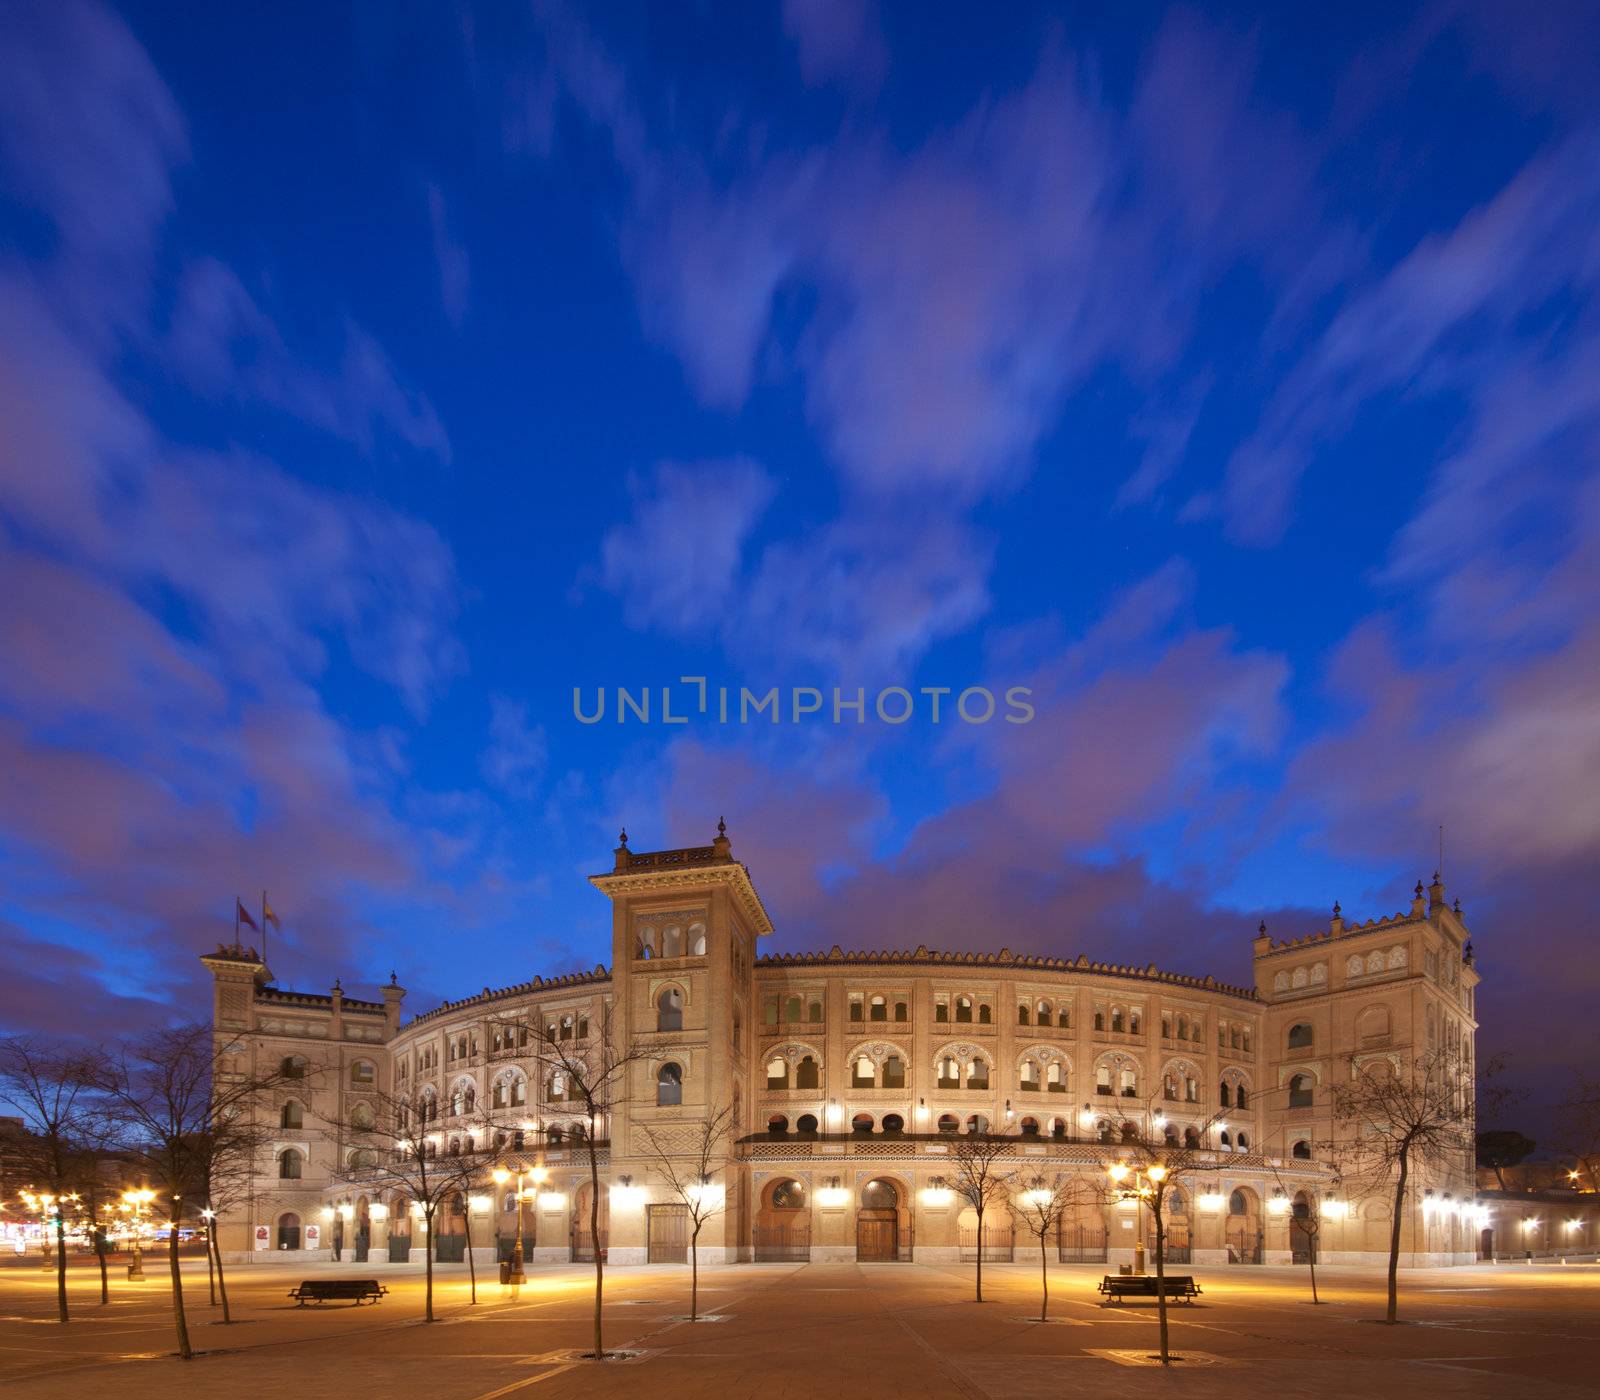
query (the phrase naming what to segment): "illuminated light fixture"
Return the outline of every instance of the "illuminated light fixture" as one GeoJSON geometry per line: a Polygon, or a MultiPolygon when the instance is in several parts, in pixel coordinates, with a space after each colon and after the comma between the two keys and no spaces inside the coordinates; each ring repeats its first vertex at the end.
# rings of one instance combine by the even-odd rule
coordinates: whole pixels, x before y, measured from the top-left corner
{"type": "Polygon", "coordinates": [[[925,1204],[931,1207],[943,1207],[948,1205],[952,1198],[952,1193],[943,1176],[937,1175],[931,1178],[928,1186],[924,1188],[921,1194],[925,1204]]]}
{"type": "Polygon", "coordinates": [[[1541,1222],[1535,1218],[1526,1218],[1521,1223],[1521,1227],[1525,1232],[1534,1229],[1541,1222]]]}
{"type": "Polygon", "coordinates": [[[547,1209],[559,1209],[566,1204],[566,1195],[558,1190],[540,1191],[537,1198],[540,1205],[547,1209]]]}
{"type": "Polygon", "coordinates": [[[338,1206],[338,1213],[343,1220],[348,1221],[353,1220],[355,1212],[353,1205],[347,1203],[338,1206]]]}
{"type": "Polygon", "coordinates": [[[1149,1180],[1158,1184],[1163,1181],[1168,1173],[1167,1167],[1159,1162],[1145,1168],[1145,1174],[1149,1180]]]}
{"type": "Polygon", "coordinates": [[[335,1213],[333,1206],[324,1206],[320,1212],[323,1218],[331,1218],[335,1213]]]}
{"type": "Polygon", "coordinates": [[[472,1213],[476,1215],[485,1215],[489,1213],[491,1205],[491,1198],[483,1195],[474,1195],[469,1197],[468,1204],[472,1213]]]}
{"type": "Polygon", "coordinates": [[[636,1207],[644,1201],[646,1193],[643,1187],[634,1186],[632,1175],[622,1174],[617,1183],[610,1187],[610,1197],[613,1203],[625,1207],[636,1207]]]}
{"type": "Polygon", "coordinates": [[[1203,1192],[1197,1196],[1197,1203],[1201,1209],[1212,1212],[1220,1211],[1225,1207],[1227,1199],[1220,1191],[1203,1192]]]}
{"type": "Polygon", "coordinates": [[[1120,1183],[1127,1179],[1131,1170],[1126,1163],[1119,1162],[1111,1164],[1107,1169],[1108,1174],[1114,1182],[1120,1183]]]}
{"type": "Polygon", "coordinates": [[[1328,1219],[1341,1220],[1347,1218],[1349,1211],[1349,1206],[1347,1202],[1330,1198],[1323,1201],[1321,1207],[1322,1214],[1328,1219]]]}
{"type": "Polygon", "coordinates": [[[828,1177],[826,1184],[817,1193],[818,1204],[827,1208],[838,1208],[847,1204],[851,1194],[841,1185],[839,1176],[828,1177]]]}
{"type": "Polygon", "coordinates": [[[381,1203],[374,1203],[369,1210],[369,1216],[372,1221],[383,1221],[387,1219],[389,1214],[388,1207],[381,1203]]]}
{"type": "Polygon", "coordinates": [[[1291,1208],[1291,1202],[1284,1192],[1280,1190],[1267,1202],[1267,1210],[1270,1215],[1279,1216],[1287,1215],[1291,1208]]]}

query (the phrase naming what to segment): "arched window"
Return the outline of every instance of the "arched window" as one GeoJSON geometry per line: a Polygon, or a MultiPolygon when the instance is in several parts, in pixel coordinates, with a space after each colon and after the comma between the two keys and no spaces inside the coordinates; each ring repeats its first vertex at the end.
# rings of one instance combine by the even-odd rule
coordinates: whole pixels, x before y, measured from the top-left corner
{"type": "Polygon", "coordinates": [[[294,1100],[289,1100],[283,1105],[280,1116],[280,1128],[295,1130],[303,1128],[304,1117],[302,1105],[294,1100]]]}
{"type": "Polygon", "coordinates": [[[1019,1072],[1019,1089],[1024,1092],[1038,1092],[1040,1084],[1039,1075],[1039,1067],[1032,1058],[1022,1060],[1019,1072]]]}
{"type": "Polygon", "coordinates": [[[779,1089],[788,1087],[788,1075],[789,1069],[787,1061],[783,1057],[779,1056],[769,1061],[767,1067],[767,1088],[772,1089],[779,1089]]]}
{"type": "Polygon", "coordinates": [[[872,1021],[883,1022],[888,1020],[888,1007],[886,998],[881,995],[874,995],[870,999],[868,1011],[868,1019],[872,1021]]]}
{"type": "Polygon", "coordinates": [[[772,1208],[779,1210],[801,1210],[805,1208],[804,1186],[797,1180],[790,1179],[777,1183],[772,1189],[770,1200],[772,1208]]]}
{"type": "Polygon", "coordinates": [[[1019,1025],[1028,1026],[1031,1021],[1030,1006],[1026,1003],[1020,1003],[1018,1006],[1018,1014],[1017,1021],[1019,1025]]]}
{"type": "Polygon", "coordinates": [[[977,1009],[978,1014],[977,1017],[979,1024],[992,1024],[992,1014],[991,1007],[986,1003],[980,1003],[977,1009]]]}
{"type": "Polygon", "coordinates": [[[1245,1085],[1240,1084],[1235,1087],[1235,1106],[1241,1110],[1247,1108],[1247,1090],[1245,1085]]]}
{"type": "Polygon", "coordinates": [[[937,1123],[937,1129],[942,1134],[952,1135],[957,1133],[959,1128],[959,1121],[954,1115],[946,1113],[939,1116],[937,1123]]]}
{"type": "Polygon", "coordinates": [[[971,1023],[973,1019],[973,1002],[969,996],[957,996],[955,1007],[955,1020],[959,1023],[971,1023]]]}
{"type": "Polygon", "coordinates": [[[1247,1134],[1242,1130],[1236,1133],[1236,1149],[1241,1152],[1248,1151],[1250,1144],[1247,1134]]]}
{"type": "Polygon", "coordinates": [[[1249,1200],[1243,1191],[1236,1189],[1229,1195],[1228,1206],[1228,1215],[1233,1216],[1245,1216],[1250,1213],[1249,1200]]]}
{"type": "Polygon", "coordinates": [[[1071,1015],[1070,1008],[1064,1004],[1058,1006],[1057,1017],[1057,1024],[1059,1028],[1070,1028],[1071,1022],[1071,1015]]]}
{"type": "Polygon", "coordinates": [[[1124,1066],[1119,1074],[1121,1096],[1128,1097],[1137,1097],[1138,1090],[1137,1083],[1137,1070],[1132,1066],[1124,1066]]]}
{"type": "Polygon", "coordinates": [[[567,1076],[562,1070],[556,1070],[551,1073],[546,1082],[546,1097],[549,1102],[565,1102],[568,1096],[567,1089],[567,1076]]]}
{"type": "Polygon", "coordinates": [[[786,1022],[799,1022],[802,1018],[803,1003],[799,996],[790,996],[785,1000],[784,1017],[786,1022]]]}
{"type": "Polygon", "coordinates": [[[1313,1103],[1313,1090],[1311,1077],[1302,1073],[1291,1077],[1288,1086],[1288,1107],[1293,1108],[1311,1107],[1313,1103]]]}
{"type": "Polygon", "coordinates": [[[1111,1030],[1115,1033],[1122,1033],[1125,1029],[1125,1015],[1122,1009],[1120,1007],[1112,1009],[1111,1024],[1111,1030]]]}
{"type": "Polygon", "coordinates": [[[704,924],[697,922],[689,925],[688,936],[688,950],[690,956],[705,956],[707,949],[706,930],[704,924]]]}
{"type": "Polygon", "coordinates": [[[885,1058],[881,1075],[881,1088],[905,1088],[906,1081],[904,1060],[895,1054],[885,1058]]]}
{"type": "Polygon", "coordinates": [[[1219,1144],[1223,1150],[1232,1151],[1232,1140],[1228,1130],[1224,1129],[1219,1132],[1219,1144]]]}
{"type": "Polygon", "coordinates": [[[670,925],[664,931],[662,937],[662,958],[677,958],[683,956],[683,935],[681,927],[677,925],[670,925]]]}
{"type": "Polygon", "coordinates": [[[351,1126],[355,1129],[361,1131],[371,1130],[375,1123],[375,1116],[373,1108],[368,1103],[358,1103],[351,1108],[350,1119],[351,1126]]]}
{"type": "Polygon", "coordinates": [[[1198,1148],[1200,1144],[1199,1135],[1197,1131],[1193,1126],[1185,1127],[1183,1136],[1185,1148],[1198,1148]]]}
{"type": "Polygon", "coordinates": [[[656,1000],[658,1031],[677,1031],[682,1029],[682,994],[678,989],[669,987],[662,990],[656,1000]]]}
{"type": "Polygon", "coordinates": [[[1121,1142],[1126,1143],[1132,1143],[1138,1140],[1138,1128],[1133,1122],[1124,1121],[1121,1127],[1121,1142]]]}
{"type": "Polygon", "coordinates": [[[820,1087],[820,1069],[817,1061],[812,1055],[806,1055],[801,1058],[796,1067],[795,1086],[802,1089],[809,1088],[814,1089],[820,1087]]]}
{"type": "Polygon", "coordinates": [[[852,1070],[852,1087],[860,1088],[867,1087],[875,1087],[875,1074],[876,1068],[871,1058],[865,1055],[861,1055],[854,1060],[852,1070]]]}
{"type": "Polygon", "coordinates": [[[375,1082],[376,1074],[374,1065],[370,1061],[360,1060],[353,1063],[350,1068],[350,1084],[355,1085],[369,1085],[375,1082]]]}
{"type": "Polygon", "coordinates": [[[874,1118],[868,1113],[857,1113],[852,1117],[851,1128],[852,1134],[859,1137],[872,1135],[874,1126],[874,1118]]]}
{"type": "Polygon", "coordinates": [[[1101,1065],[1096,1067],[1096,1093],[1100,1095],[1109,1095],[1113,1092],[1112,1081],[1112,1073],[1110,1067],[1106,1065],[1101,1065]]]}
{"type": "Polygon", "coordinates": [[[1294,1159],[1309,1160],[1312,1154],[1310,1144],[1306,1139],[1296,1141],[1293,1145],[1291,1154],[1294,1159]]]}
{"type": "Polygon", "coordinates": [[[818,1132],[818,1121],[815,1115],[809,1114],[804,1114],[797,1119],[795,1125],[797,1134],[804,1136],[816,1136],[818,1132]]]}
{"type": "Polygon", "coordinates": [[[1298,1049],[1311,1048],[1314,1043],[1314,1033],[1313,1028],[1309,1023],[1301,1022],[1291,1026],[1288,1032],[1287,1044],[1290,1049],[1298,1049]]]}
{"type": "Polygon", "coordinates": [[[1038,1120],[1029,1116],[1021,1119],[1019,1125],[1019,1131],[1022,1136],[1036,1138],[1040,1136],[1040,1128],[1038,1120]]]}
{"type": "Polygon", "coordinates": [[[1047,1092],[1058,1093],[1064,1093],[1066,1087],[1063,1081],[1062,1068],[1060,1062],[1052,1062],[1047,1066],[1045,1083],[1047,1092]]]}
{"type": "Polygon", "coordinates": [[[986,1061],[975,1058],[968,1063],[966,1073],[966,1086],[970,1088],[987,1089],[989,1085],[989,1067],[986,1061]]]}
{"type": "Polygon", "coordinates": [[[1219,1089],[1219,1103],[1220,1107],[1227,1108],[1232,1106],[1231,1087],[1226,1080],[1221,1082],[1219,1089]]]}
{"type": "Polygon", "coordinates": [[[1055,1140],[1066,1140],[1068,1130],[1065,1119],[1057,1117],[1051,1120],[1050,1129],[1050,1137],[1055,1140]]]}
{"type": "Polygon", "coordinates": [[[657,1077],[657,1104],[661,1106],[678,1105],[682,1103],[682,1093],[683,1073],[680,1066],[672,1062],[667,1062],[660,1067],[657,1077]]]}
{"type": "Polygon", "coordinates": [[[302,1175],[302,1161],[301,1154],[293,1149],[287,1149],[278,1154],[278,1178],[284,1180],[300,1180],[302,1175]]]}
{"type": "Polygon", "coordinates": [[[1051,1004],[1047,1001],[1041,1000],[1036,1003],[1035,1010],[1035,1022],[1041,1026],[1048,1026],[1051,1022],[1051,1004]]]}
{"type": "Polygon", "coordinates": [[[954,1057],[947,1055],[940,1060],[938,1074],[938,1088],[960,1088],[960,1071],[958,1062],[954,1057]]]}
{"type": "Polygon", "coordinates": [[[767,1132],[772,1135],[786,1135],[789,1128],[789,1122],[786,1116],[779,1114],[770,1116],[767,1125],[767,1132]]]}
{"type": "Polygon", "coordinates": [[[989,1121],[983,1114],[971,1114],[967,1121],[966,1128],[968,1135],[986,1135],[989,1131],[989,1121]]]}
{"type": "Polygon", "coordinates": [[[278,1218],[276,1243],[279,1250],[292,1250],[300,1248],[301,1224],[299,1215],[293,1212],[286,1212],[278,1218]]]}
{"type": "Polygon", "coordinates": [[[303,1079],[306,1074],[307,1062],[303,1057],[290,1055],[281,1060],[280,1071],[281,1077],[288,1079],[303,1079]]]}
{"type": "Polygon", "coordinates": [[[907,1022],[909,1018],[909,1010],[907,1002],[901,1000],[894,1003],[894,1014],[893,1018],[895,1022],[902,1023],[907,1022]]]}

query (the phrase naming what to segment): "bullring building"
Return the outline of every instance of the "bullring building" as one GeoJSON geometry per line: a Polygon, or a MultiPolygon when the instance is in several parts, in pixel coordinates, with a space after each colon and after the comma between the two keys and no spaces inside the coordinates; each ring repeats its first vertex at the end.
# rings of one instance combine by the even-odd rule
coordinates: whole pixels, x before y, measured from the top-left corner
{"type": "MultiPolygon", "coordinates": [[[[964,1133],[1002,1134],[1014,1143],[1007,1165],[1018,1185],[1064,1173],[1101,1187],[1129,1136],[1187,1144],[1201,1153],[1172,1200],[1169,1254],[1181,1262],[1253,1265],[1316,1255],[1327,1262],[1377,1261],[1387,1253],[1391,1208],[1385,1193],[1345,1194],[1331,1086],[1365,1062],[1450,1050],[1472,1065],[1477,975],[1459,905],[1448,907],[1438,877],[1400,913],[1353,924],[1335,912],[1327,929],[1280,942],[1259,930],[1248,985],[1076,958],[928,949],[763,954],[769,915],[721,824],[709,846],[641,853],[619,844],[611,868],[590,881],[612,903],[612,966],[491,989],[405,1020],[402,988],[393,976],[378,1000],[279,989],[254,949],[226,946],[202,959],[214,976],[214,1024],[223,1068],[285,1073],[264,1113],[269,1131],[254,1177],[220,1222],[222,1247],[238,1259],[341,1250],[366,1262],[460,1257],[466,1247],[507,1252],[520,1227],[527,1260],[565,1263],[603,1247],[614,1264],[684,1259],[685,1211],[654,1170],[641,1130],[688,1153],[707,1114],[728,1107],[735,1125],[714,1172],[726,1205],[701,1233],[701,1260],[956,1261],[981,1248],[990,1259],[1033,1243],[990,1215],[981,1241],[951,1184],[953,1147],[964,1133]],[[356,1130],[404,1101],[429,1152],[473,1168],[426,1240],[404,1188],[356,1130]],[[589,1054],[603,1029],[640,1055],[595,1136],[602,1169],[601,1240],[592,1239],[582,1109],[549,1060],[548,1044],[589,1054]],[[492,1182],[491,1168],[546,1168],[540,1188],[521,1197],[492,1182]]],[[[1419,1176],[1402,1216],[1403,1248],[1410,1263],[1470,1262],[1494,1227],[1473,1198],[1473,1162],[1419,1176]]],[[[1151,1223],[1134,1204],[1088,1190],[1053,1242],[1062,1260],[1125,1262],[1151,1223]]]]}

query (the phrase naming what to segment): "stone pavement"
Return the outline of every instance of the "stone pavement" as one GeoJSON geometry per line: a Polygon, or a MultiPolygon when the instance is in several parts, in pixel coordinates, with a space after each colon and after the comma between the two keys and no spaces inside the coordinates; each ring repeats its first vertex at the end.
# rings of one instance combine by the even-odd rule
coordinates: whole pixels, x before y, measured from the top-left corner
{"type": "Polygon", "coordinates": [[[120,1400],[246,1396],[253,1400],[346,1400],[353,1387],[449,1400],[547,1400],[631,1394],[773,1400],[1030,1400],[1078,1389],[1150,1388],[1191,1397],[1404,1395],[1410,1400],[1435,1397],[1590,1396],[1600,1391],[1600,1268],[1499,1266],[1407,1273],[1402,1280],[1402,1328],[1382,1327],[1381,1277],[1324,1270],[1322,1307],[1310,1306],[1304,1269],[1193,1268],[1206,1293],[1198,1305],[1171,1307],[1173,1346],[1186,1360],[1167,1372],[1128,1369],[1154,1348],[1156,1311],[1149,1304],[1102,1308],[1094,1291],[1101,1267],[1052,1267],[1052,1323],[1037,1324],[1038,1266],[986,1265],[984,1305],[972,1302],[971,1266],[752,1265],[703,1271],[702,1307],[720,1320],[684,1323],[689,1271],[682,1267],[620,1268],[607,1272],[607,1346],[638,1350],[636,1359],[599,1366],[572,1357],[590,1344],[593,1274],[581,1266],[538,1269],[514,1301],[491,1277],[470,1307],[464,1267],[441,1266],[436,1291],[437,1324],[423,1325],[421,1269],[386,1265],[239,1266],[230,1271],[236,1324],[223,1327],[207,1304],[204,1267],[185,1269],[193,1337],[204,1354],[188,1365],[176,1360],[165,1272],[153,1263],[142,1286],[113,1277],[113,1304],[100,1308],[91,1271],[79,1271],[73,1286],[74,1320],[64,1328],[54,1320],[53,1277],[35,1268],[0,1268],[0,1383],[8,1397],[82,1396],[113,1389],[120,1400]],[[392,1293],[376,1307],[297,1308],[283,1295],[300,1277],[322,1276],[382,1278],[392,1293]]]}

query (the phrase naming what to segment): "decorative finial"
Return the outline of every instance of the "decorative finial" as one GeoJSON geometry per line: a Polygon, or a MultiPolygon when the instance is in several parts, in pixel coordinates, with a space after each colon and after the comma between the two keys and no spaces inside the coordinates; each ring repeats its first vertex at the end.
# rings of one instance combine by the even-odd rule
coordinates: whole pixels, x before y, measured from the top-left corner
{"type": "Polygon", "coordinates": [[[1454,901],[1453,912],[1460,916],[1461,913],[1461,902],[1458,896],[1454,901]]]}
{"type": "Polygon", "coordinates": [[[626,846],[628,841],[628,838],[625,826],[621,828],[619,838],[619,845],[626,846]]]}
{"type": "Polygon", "coordinates": [[[336,977],[333,987],[334,992],[342,994],[342,987],[340,978],[336,977]]]}
{"type": "Polygon", "coordinates": [[[717,828],[719,836],[725,837],[726,833],[726,826],[725,821],[720,815],[717,828]]]}
{"type": "Polygon", "coordinates": [[[1342,912],[1340,902],[1336,900],[1333,905],[1333,913],[1336,917],[1341,915],[1342,912]]]}
{"type": "Polygon", "coordinates": [[[1416,883],[1414,890],[1414,894],[1418,897],[1422,896],[1424,887],[1420,879],[1416,883]]]}
{"type": "Polygon", "coordinates": [[[1433,873],[1433,884],[1440,884],[1440,872],[1436,869],[1433,873]]]}
{"type": "Polygon", "coordinates": [[[390,981],[390,986],[397,986],[397,973],[393,970],[391,970],[390,981]]]}
{"type": "Polygon", "coordinates": [[[1258,933],[1264,936],[1267,931],[1267,926],[1265,921],[1263,918],[1258,925],[1258,933]]]}

